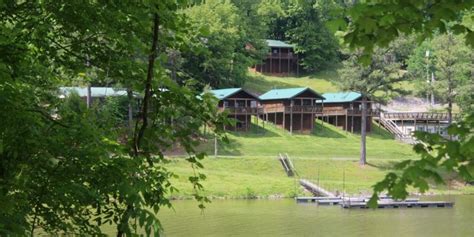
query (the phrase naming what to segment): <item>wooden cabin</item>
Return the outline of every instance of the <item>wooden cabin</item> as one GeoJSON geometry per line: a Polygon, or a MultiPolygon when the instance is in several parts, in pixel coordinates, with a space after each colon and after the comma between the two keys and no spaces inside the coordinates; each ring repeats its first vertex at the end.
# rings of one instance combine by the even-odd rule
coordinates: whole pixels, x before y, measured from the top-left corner
{"type": "Polygon", "coordinates": [[[227,126],[225,129],[235,131],[248,131],[250,127],[251,123],[251,116],[258,116],[263,113],[263,111],[260,105],[258,97],[252,94],[241,88],[228,88],[224,89],[218,89],[209,91],[219,100],[218,107],[220,111],[228,113],[228,117],[235,120],[235,126],[227,126]]]}
{"type": "Polygon", "coordinates": [[[292,133],[293,131],[306,132],[311,132],[314,127],[315,116],[322,114],[322,104],[317,102],[324,100],[324,97],[311,89],[307,88],[290,88],[288,89],[274,89],[267,92],[259,97],[263,108],[263,113],[262,118],[267,121],[271,122],[278,126],[284,128],[292,133]]]}
{"type": "MultiPolygon", "coordinates": [[[[361,129],[361,104],[362,94],[355,92],[338,92],[336,93],[324,93],[323,95],[326,99],[324,102],[324,106],[321,119],[324,121],[344,130],[355,133],[360,133],[361,129]]],[[[375,115],[372,109],[372,102],[369,100],[367,104],[368,111],[367,114],[367,132],[371,132],[372,122],[372,117],[375,115]]]]}
{"type": "Polygon", "coordinates": [[[298,56],[294,52],[294,46],[278,40],[266,40],[270,51],[262,63],[254,66],[254,70],[261,73],[266,74],[278,76],[297,75],[299,74],[299,63],[298,56]]]}

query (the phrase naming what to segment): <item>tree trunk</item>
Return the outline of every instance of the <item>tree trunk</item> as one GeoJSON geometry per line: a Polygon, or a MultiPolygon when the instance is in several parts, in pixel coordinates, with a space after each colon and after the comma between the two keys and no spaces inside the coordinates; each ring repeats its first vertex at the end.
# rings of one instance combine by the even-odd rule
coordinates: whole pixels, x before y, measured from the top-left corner
{"type": "Polygon", "coordinates": [[[128,126],[127,130],[128,130],[129,137],[132,137],[133,135],[133,92],[131,88],[127,88],[128,106],[128,126]]]}
{"type": "Polygon", "coordinates": [[[362,102],[361,121],[361,142],[360,155],[360,159],[359,164],[362,165],[366,165],[366,135],[367,107],[367,99],[366,95],[363,95],[362,98],[362,102]]]}
{"type": "MultiPolygon", "coordinates": [[[[146,76],[144,96],[142,104],[141,114],[141,127],[136,131],[134,135],[133,150],[133,157],[136,158],[140,156],[141,143],[146,129],[148,125],[148,113],[149,101],[152,95],[151,91],[155,60],[157,56],[158,38],[160,19],[157,13],[154,13],[153,18],[153,30],[152,43],[148,59],[147,78],[146,76]]],[[[124,236],[128,229],[128,223],[132,212],[134,208],[133,204],[129,203],[125,211],[122,215],[120,222],[117,227],[117,237],[121,237],[124,236]]],[[[148,163],[152,162],[147,158],[148,163]]],[[[138,120],[136,126],[138,129],[138,120]]]]}

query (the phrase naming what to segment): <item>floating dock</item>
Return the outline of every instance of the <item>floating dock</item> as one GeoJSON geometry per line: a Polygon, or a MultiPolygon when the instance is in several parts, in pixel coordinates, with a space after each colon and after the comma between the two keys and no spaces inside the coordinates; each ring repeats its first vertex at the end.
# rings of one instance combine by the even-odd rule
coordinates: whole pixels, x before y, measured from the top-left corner
{"type": "MultiPolygon", "coordinates": [[[[319,205],[339,205],[343,208],[350,209],[365,209],[369,208],[368,203],[371,197],[343,197],[337,196],[332,193],[313,183],[308,180],[300,179],[300,185],[313,194],[315,197],[296,197],[295,200],[299,203],[316,203],[319,205]]],[[[447,208],[454,207],[454,202],[436,201],[421,201],[417,198],[408,198],[404,200],[395,200],[388,196],[379,197],[377,208],[447,208]]]]}
{"type": "MultiPolygon", "coordinates": [[[[420,201],[416,202],[396,201],[390,201],[386,202],[380,202],[377,204],[377,208],[432,208],[450,208],[454,206],[454,202],[436,201],[420,201]]],[[[345,203],[341,204],[341,207],[348,209],[365,209],[370,208],[366,202],[355,202],[351,203],[345,203]]]]}
{"type": "MultiPolygon", "coordinates": [[[[295,200],[299,203],[315,203],[319,205],[333,205],[354,204],[365,204],[371,198],[369,197],[354,197],[350,198],[334,197],[296,197],[295,200]]],[[[396,202],[397,201],[389,197],[382,197],[380,201],[382,203],[396,202]]],[[[414,203],[419,202],[419,198],[408,198],[403,201],[403,202],[407,202],[414,203]]]]}

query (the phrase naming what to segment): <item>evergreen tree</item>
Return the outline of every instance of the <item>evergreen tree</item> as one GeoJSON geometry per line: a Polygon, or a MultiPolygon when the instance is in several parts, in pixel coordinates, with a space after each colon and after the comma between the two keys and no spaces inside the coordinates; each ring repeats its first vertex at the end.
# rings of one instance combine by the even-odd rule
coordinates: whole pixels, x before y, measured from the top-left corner
{"type": "Polygon", "coordinates": [[[367,163],[366,158],[366,139],[367,109],[367,101],[369,98],[374,101],[380,101],[399,93],[403,93],[403,91],[395,86],[398,82],[404,80],[403,72],[400,70],[401,64],[395,61],[392,54],[388,54],[386,50],[378,49],[374,53],[370,64],[366,66],[359,63],[362,52],[358,51],[351,54],[349,58],[343,62],[343,68],[339,70],[341,76],[340,78],[339,85],[342,90],[359,92],[362,96],[361,107],[361,140],[360,159],[359,164],[364,165],[367,163]],[[382,92],[382,97],[378,94],[382,92]]]}

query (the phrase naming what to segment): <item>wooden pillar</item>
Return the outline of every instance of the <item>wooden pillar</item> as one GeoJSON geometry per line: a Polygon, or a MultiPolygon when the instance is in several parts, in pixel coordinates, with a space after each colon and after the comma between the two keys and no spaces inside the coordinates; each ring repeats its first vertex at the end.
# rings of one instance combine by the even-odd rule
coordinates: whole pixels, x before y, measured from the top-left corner
{"type": "Polygon", "coordinates": [[[404,119],[401,120],[402,125],[402,129],[404,135],[405,134],[404,121],[404,119]]]}
{"type": "Polygon", "coordinates": [[[354,116],[352,113],[351,118],[351,133],[354,133],[354,123],[353,125],[354,121],[354,116]]]}
{"type": "Polygon", "coordinates": [[[234,127],[234,131],[237,131],[237,122],[238,124],[237,119],[237,114],[236,110],[237,106],[237,101],[238,100],[234,99],[234,119],[236,123],[234,127]]]}
{"type": "Polygon", "coordinates": [[[270,61],[270,69],[269,73],[272,73],[272,67],[273,55],[273,51],[271,52],[270,61]]]}
{"type": "Polygon", "coordinates": [[[338,112],[335,117],[335,126],[338,127],[338,112]]]}
{"type": "Polygon", "coordinates": [[[314,101],[315,100],[311,99],[311,124],[310,122],[311,132],[312,132],[314,128],[314,121],[315,119],[314,112],[315,114],[314,107],[315,109],[314,105],[314,101]]]}
{"type": "Polygon", "coordinates": [[[345,119],[345,125],[344,129],[347,133],[348,129],[348,117],[347,112],[346,110],[345,119]]]}
{"type": "Polygon", "coordinates": [[[278,113],[274,112],[274,123],[277,127],[278,124],[277,119],[277,114],[278,113]]]}
{"type": "Polygon", "coordinates": [[[249,127],[248,120],[248,114],[246,109],[245,112],[246,110],[245,115],[245,123],[246,123],[245,127],[246,125],[245,130],[248,131],[248,125],[249,127]]]}
{"type": "Polygon", "coordinates": [[[288,55],[289,55],[289,51],[287,54],[287,75],[290,75],[290,59],[288,55]]]}
{"type": "Polygon", "coordinates": [[[297,70],[297,78],[299,75],[299,60],[297,59],[299,59],[298,55],[296,60],[297,70]]]}
{"type": "Polygon", "coordinates": [[[293,125],[292,127],[293,123],[293,100],[291,100],[290,103],[290,132],[292,135],[293,125]]]}
{"type": "Polygon", "coordinates": [[[416,122],[416,118],[414,118],[414,131],[417,131],[416,122]]]}
{"type": "Polygon", "coordinates": [[[281,73],[281,48],[279,48],[279,69],[278,73],[281,73]]]}

